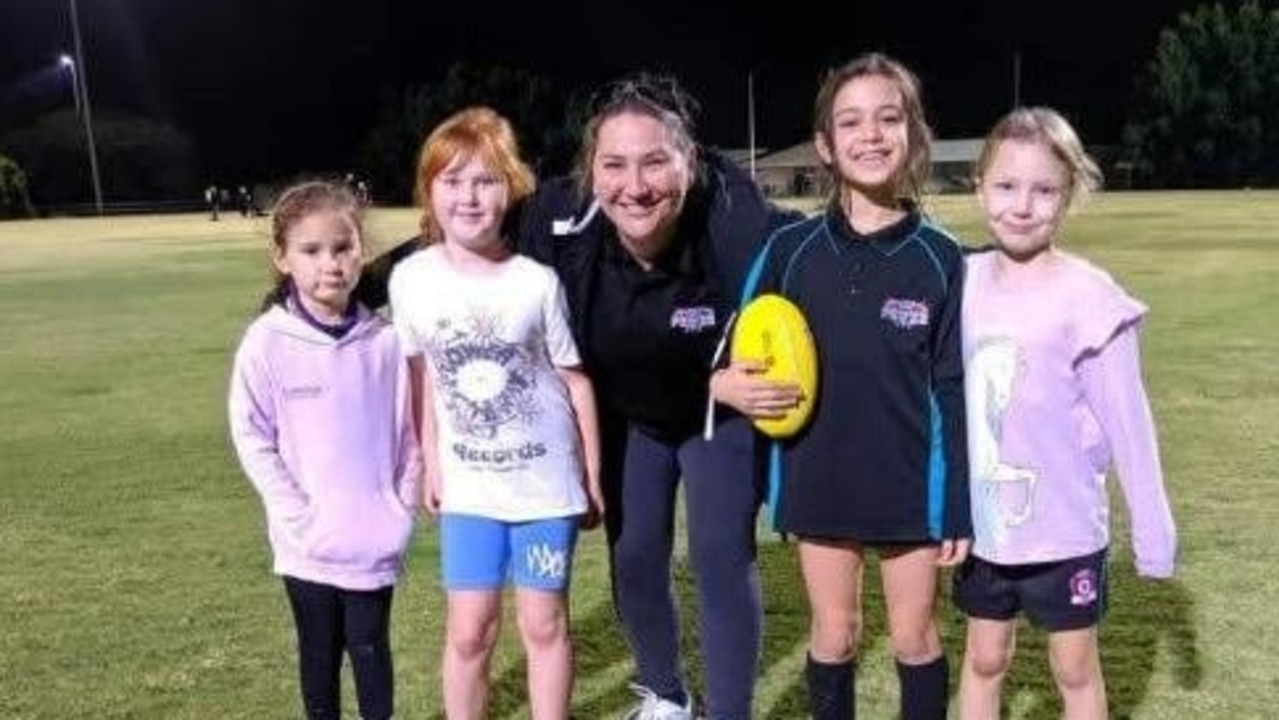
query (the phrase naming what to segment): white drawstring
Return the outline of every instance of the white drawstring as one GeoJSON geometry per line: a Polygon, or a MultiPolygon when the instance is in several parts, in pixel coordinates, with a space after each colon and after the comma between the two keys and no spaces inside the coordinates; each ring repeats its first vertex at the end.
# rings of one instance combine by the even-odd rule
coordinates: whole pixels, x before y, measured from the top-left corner
{"type": "MultiPolygon", "coordinates": [[[[729,316],[725,324],[723,332],[718,341],[710,363],[712,377],[724,353],[727,348],[733,324],[737,314],[735,310],[729,316]]],[[[703,439],[709,442],[713,439],[716,400],[710,390],[710,383],[708,378],[708,395],[704,423],[703,439]]]]}
{"type": "Polygon", "coordinates": [[[559,236],[578,234],[590,223],[598,212],[600,207],[599,199],[593,199],[582,219],[575,221],[573,217],[552,220],[552,235],[559,236]]]}

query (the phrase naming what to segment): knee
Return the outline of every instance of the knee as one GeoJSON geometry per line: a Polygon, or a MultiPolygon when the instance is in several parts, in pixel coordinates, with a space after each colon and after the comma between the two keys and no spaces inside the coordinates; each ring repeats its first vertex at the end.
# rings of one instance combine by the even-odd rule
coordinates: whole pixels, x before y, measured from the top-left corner
{"type": "Polygon", "coordinates": [[[747,534],[742,536],[723,534],[690,534],[689,543],[689,557],[700,583],[742,583],[750,577],[755,561],[751,538],[747,534]]]}
{"type": "Polygon", "coordinates": [[[935,624],[930,622],[919,626],[895,629],[891,629],[891,642],[894,655],[900,661],[907,664],[921,664],[932,660],[942,654],[940,635],[935,624]]]}
{"type": "Polygon", "coordinates": [[[365,642],[353,643],[348,646],[348,652],[351,656],[353,663],[369,663],[384,660],[390,657],[390,650],[389,643],[383,640],[376,640],[365,642]]]}
{"type": "Polygon", "coordinates": [[[658,542],[622,541],[613,546],[611,556],[611,571],[616,580],[627,585],[629,589],[641,591],[645,588],[653,586],[664,587],[669,580],[671,549],[667,546],[658,542]]]}
{"type": "Polygon", "coordinates": [[[1078,663],[1055,663],[1053,669],[1055,680],[1060,690],[1064,693],[1078,693],[1086,691],[1098,685],[1102,682],[1100,668],[1095,662],[1080,662],[1078,663]]]}
{"type": "Polygon", "coordinates": [[[1000,680],[1006,673],[1011,663],[1011,653],[1006,649],[984,649],[978,650],[969,648],[965,654],[964,663],[970,672],[979,679],[987,681],[1000,680]]]}
{"type": "Polygon", "coordinates": [[[810,627],[810,651],[814,659],[823,662],[840,662],[855,657],[862,633],[862,616],[860,610],[851,610],[835,613],[826,613],[814,617],[810,627]]]}
{"type": "Polygon", "coordinates": [[[562,610],[557,612],[520,613],[517,619],[519,630],[524,644],[530,648],[545,648],[557,646],[567,641],[568,635],[567,616],[562,610]]]}
{"type": "Polygon", "coordinates": [[[492,651],[495,646],[498,632],[498,622],[495,620],[464,627],[451,627],[448,636],[448,645],[452,653],[459,658],[465,660],[472,660],[487,657],[492,651]]]}

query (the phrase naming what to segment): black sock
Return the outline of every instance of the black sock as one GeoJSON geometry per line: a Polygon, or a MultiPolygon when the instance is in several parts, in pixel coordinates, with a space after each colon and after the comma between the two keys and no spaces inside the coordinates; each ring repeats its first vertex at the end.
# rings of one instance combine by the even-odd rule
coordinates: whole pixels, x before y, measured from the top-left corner
{"type": "Polygon", "coordinates": [[[909,665],[897,662],[901,696],[901,720],[945,720],[947,715],[948,695],[948,666],[946,656],[942,655],[933,661],[920,665],[909,665]]]}
{"type": "Polygon", "coordinates": [[[855,717],[855,666],[852,660],[836,663],[823,663],[815,660],[809,654],[806,666],[806,676],[812,720],[849,720],[855,717]]]}

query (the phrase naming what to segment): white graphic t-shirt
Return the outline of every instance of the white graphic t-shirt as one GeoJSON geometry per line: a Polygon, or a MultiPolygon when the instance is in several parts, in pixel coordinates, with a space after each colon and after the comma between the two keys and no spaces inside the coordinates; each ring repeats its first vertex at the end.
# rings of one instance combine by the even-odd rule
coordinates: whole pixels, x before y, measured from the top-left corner
{"type": "Polygon", "coordinates": [[[562,285],[551,269],[523,256],[512,256],[492,275],[471,275],[452,268],[440,246],[430,246],[396,265],[389,286],[393,318],[407,355],[423,354],[433,374],[439,460],[442,468],[442,511],[516,521],[576,515],[586,510],[577,427],[568,393],[555,368],[580,365],[580,358],[569,328],[562,285]]]}

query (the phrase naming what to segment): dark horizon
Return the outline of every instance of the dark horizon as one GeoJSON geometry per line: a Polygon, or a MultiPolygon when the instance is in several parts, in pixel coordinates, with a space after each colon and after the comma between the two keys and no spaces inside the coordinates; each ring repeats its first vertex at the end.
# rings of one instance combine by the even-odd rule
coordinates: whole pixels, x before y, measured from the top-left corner
{"type": "MultiPolygon", "coordinates": [[[[553,78],[566,88],[587,88],[622,73],[642,68],[677,76],[703,104],[701,140],[724,148],[747,146],[747,77],[754,77],[756,145],[777,150],[808,139],[812,99],[823,71],[865,51],[880,50],[904,61],[921,77],[929,120],[939,138],[977,137],[1014,103],[1014,58],[1020,56],[1020,102],[1053,105],[1072,119],[1088,144],[1117,143],[1137,79],[1152,56],[1160,30],[1198,2],[1130,3],[1089,0],[1037,9],[1032,20],[1023,4],[1002,0],[971,0],[927,8],[927,23],[900,5],[885,3],[808,13],[801,7],[782,15],[746,14],[735,3],[606,0],[562,4],[556,13],[532,3],[492,2],[468,17],[415,2],[370,0],[355,13],[336,0],[80,0],[79,11],[94,114],[114,108],[169,121],[190,136],[208,173],[233,183],[300,171],[341,171],[351,166],[388,93],[439,80],[453,61],[517,67],[553,78]]],[[[66,0],[7,0],[0,12],[0,132],[39,114],[70,106],[70,85],[55,67],[59,53],[72,52],[71,24],[66,0]]]]}

